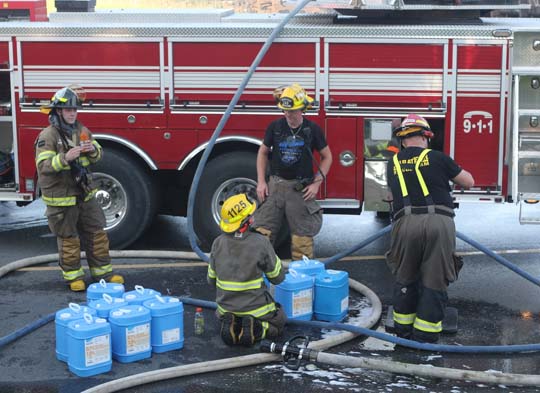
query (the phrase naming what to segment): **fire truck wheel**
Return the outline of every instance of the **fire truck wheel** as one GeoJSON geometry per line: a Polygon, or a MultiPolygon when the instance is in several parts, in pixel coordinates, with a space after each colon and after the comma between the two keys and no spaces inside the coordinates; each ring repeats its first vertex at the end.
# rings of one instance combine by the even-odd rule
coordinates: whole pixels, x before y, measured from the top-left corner
{"type": "Polygon", "coordinates": [[[109,238],[111,249],[123,249],[138,239],[154,218],[157,206],[155,190],[150,179],[141,166],[126,154],[114,149],[106,149],[103,159],[96,164],[93,171],[93,177],[98,189],[96,198],[104,210],[107,223],[106,228],[109,238]]]}
{"type": "Polygon", "coordinates": [[[212,242],[220,233],[219,225],[221,206],[227,198],[238,193],[247,193],[256,199],[256,154],[249,152],[234,152],[221,155],[208,162],[201,176],[194,208],[194,228],[203,250],[209,251],[212,242]]]}
{"type": "MultiPolygon", "coordinates": [[[[247,193],[256,200],[256,154],[249,152],[234,152],[221,155],[209,161],[201,176],[194,208],[194,228],[203,250],[208,252],[214,239],[220,234],[219,224],[221,207],[227,198],[238,193],[247,193]]],[[[289,238],[289,229],[285,222],[277,237],[275,243],[276,249],[289,238]]]]}

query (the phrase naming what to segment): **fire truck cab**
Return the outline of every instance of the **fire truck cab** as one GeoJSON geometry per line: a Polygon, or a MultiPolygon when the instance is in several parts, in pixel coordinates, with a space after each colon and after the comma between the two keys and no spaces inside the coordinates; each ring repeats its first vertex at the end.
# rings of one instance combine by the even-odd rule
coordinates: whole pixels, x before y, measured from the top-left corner
{"type": "MultiPolygon", "coordinates": [[[[252,77],[212,151],[197,193],[194,222],[198,238],[207,246],[219,232],[217,222],[222,202],[233,193],[253,190],[256,185],[255,157],[268,123],[282,115],[273,100],[272,91],[277,86],[298,81],[317,102],[305,115],[322,126],[334,156],[334,163],[318,198],[326,213],[359,214],[363,209],[387,213],[386,169],[392,126],[411,111],[427,118],[435,132],[432,148],[444,151],[475,176],[476,184],[473,190],[454,189],[455,202],[527,202],[519,216],[522,223],[539,223],[537,203],[540,197],[540,20],[518,17],[486,18],[485,11],[509,10],[519,13],[530,7],[505,1],[466,2],[380,1],[317,2],[340,9],[341,15],[334,13],[296,16],[283,30],[252,77]],[[444,17],[465,11],[466,20],[444,17]],[[419,15],[437,15],[436,20],[419,15]],[[371,12],[375,19],[365,20],[371,12]]],[[[0,152],[13,158],[11,175],[0,177],[0,200],[26,204],[39,197],[34,159],[34,141],[48,119],[38,110],[60,88],[74,83],[84,87],[88,96],[78,116],[104,148],[104,158],[93,170],[100,190],[97,196],[106,214],[112,247],[126,247],[144,232],[156,214],[185,215],[188,192],[200,157],[250,64],[283,15],[243,15],[223,10],[58,12],[50,14],[47,22],[12,20],[0,23],[0,152]]]]}

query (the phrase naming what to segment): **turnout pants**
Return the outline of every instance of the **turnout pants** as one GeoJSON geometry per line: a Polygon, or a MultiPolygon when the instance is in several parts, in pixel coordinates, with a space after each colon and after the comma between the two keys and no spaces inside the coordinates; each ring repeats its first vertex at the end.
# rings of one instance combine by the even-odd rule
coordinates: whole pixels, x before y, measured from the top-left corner
{"type": "MultiPolygon", "coordinates": [[[[257,329],[260,334],[255,337],[256,341],[266,338],[271,339],[280,336],[283,332],[284,327],[286,323],[287,318],[284,312],[280,306],[276,303],[276,311],[267,314],[260,317],[254,317],[260,325],[260,329],[257,329]]],[[[216,315],[220,321],[223,321],[224,315],[216,311],[216,315]]],[[[244,316],[239,314],[238,318],[239,322],[244,316]]]]}
{"type": "Polygon", "coordinates": [[[459,268],[456,264],[455,249],[455,226],[452,218],[444,215],[436,214],[412,214],[403,216],[395,222],[392,230],[391,247],[386,255],[387,263],[396,280],[393,292],[394,322],[397,335],[408,339],[411,335],[414,340],[429,342],[436,342],[442,329],[442,322],[447,301],[447,295],[446,291],[449,283],[456,280],[459,268]]]}
{"type": "Polygon", "coordinates": [[[313,259],[313,237],[318,234],[322,226],[322,210],[316,200],[305,201],[303,198],[303,192],[294,190],[297,180],[286,180],[276,176],[271,176],[268,184],[269,190],[269,196],[254,213],[254,227],[261,233],[269,237],[273,245],[275,242],[276,236],[280,229],[284,219],[288,222],[291,233],[291,253],[293,261],[302,259],[302,254],[313,259]]]}
{"type": "Polygon", "coordinates": [[[92,277],[96,280],[109,278],[112,274],[112,267],[109,252],[109,241],[107,235],[103,229],[106,223],[104,214],[96,200],[93,198],[86,202],[78,201],[76,205],[67,207],[47,206],[46,214],[50,230],[57,238],[59,257],[59,264],[63,272],[64,279],[69,282],[84,276],[80,261],[81,248],[86,252],[86,256],[92,277]]]}

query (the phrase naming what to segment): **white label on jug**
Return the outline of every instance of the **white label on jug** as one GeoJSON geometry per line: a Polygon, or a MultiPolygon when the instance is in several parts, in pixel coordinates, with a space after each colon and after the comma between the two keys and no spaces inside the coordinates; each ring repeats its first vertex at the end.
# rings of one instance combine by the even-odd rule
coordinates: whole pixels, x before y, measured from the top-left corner
{"type": "Polygon", "coordinates": [[[310,313],[312,312],[312,305],[313,301],[312,290],[311,288],[309,289],[303,290],[293,293],[292,311],[293,317],[294,317],[310,313]]]}
{"type": "Polygon", "coordinates": [[[85,340],[85,366],[88,367],[96,365],[101,363],[105,363],[111,361],[110,338],[108,334],[106,335],[98,336],[91,339],[85,340]]]}
{"type": "Polygon", "coordinates": [[[128,328],[126,328],[126,354],[132,354],[146,351],[150,349],[150,323],[144,324],[128,328]]]}
{"type": "Polygon", "coordinates": [[[341,312],[342,312],[348,309],[349,304],[349,300],[348,296],[344,298],[343,298],[341,302],[341,312]]]}
{"type": "Polygon", "coordinates": [[[173,328],[175,329],[164,330],[162,333],[162,344],[166,344],[176,342],[180,340],[180,328],[173,328]]]}

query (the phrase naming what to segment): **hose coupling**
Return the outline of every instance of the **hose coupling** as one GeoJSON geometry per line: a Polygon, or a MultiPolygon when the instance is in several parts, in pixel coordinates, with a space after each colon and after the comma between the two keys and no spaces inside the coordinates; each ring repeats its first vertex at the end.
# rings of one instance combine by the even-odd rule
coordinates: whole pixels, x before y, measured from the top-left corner
{"type": "Polygon", "coordinates": [[[310,349],[308,347],[310,341],[309,336],[295,336],[283,344],[282,344],[266,340],[262,340],[260,347],[261,352],[274,353],[280,353],[286,367],[292,370],[297,370],[303,361],[311,361],[316,360],[318,351],[310,349]]]}

